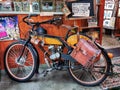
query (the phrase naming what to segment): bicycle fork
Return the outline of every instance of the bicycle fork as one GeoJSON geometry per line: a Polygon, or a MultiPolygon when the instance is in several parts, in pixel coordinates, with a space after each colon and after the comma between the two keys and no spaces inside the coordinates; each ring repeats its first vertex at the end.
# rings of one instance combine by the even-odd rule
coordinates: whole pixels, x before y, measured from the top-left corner
{"type": "Polygon", "coordinates": [[[26,46],[29,42],[31,38],[30,38],[27,40],[26,41],[24,44],[24,47],[22,48],[21,53],[18,59],[17,60],[18,63],[22,63],[20,61],[22,57],[26,46]]]}

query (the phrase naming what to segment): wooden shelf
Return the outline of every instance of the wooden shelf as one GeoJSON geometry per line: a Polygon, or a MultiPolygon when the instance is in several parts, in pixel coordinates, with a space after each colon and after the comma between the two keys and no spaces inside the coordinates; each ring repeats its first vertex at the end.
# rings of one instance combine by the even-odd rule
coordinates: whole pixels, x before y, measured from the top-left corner
{"type": "Polygon", "coordinates": [[[41,15],[45,14],[48,15],[46,14],[51,15],[53,14],[54,15],[58,14],[59,15],[63,15],[63,12],[22,12],[10,11],[0,11],[0,14],[40,14],[41,15]]]}
{"type": "Polygon", "coordinates": [[[88,27],[79,27],[82,29],[87,29],[96,28],[100,28],[100,26],[90,26],[88,27]]]}
{"type": "Polygon", "coordinates": [[[93,17],[91,16],[89,17],[71,17],[66,19],[71,20],[75,20],[86,19],[91,19],[93,17]]]}

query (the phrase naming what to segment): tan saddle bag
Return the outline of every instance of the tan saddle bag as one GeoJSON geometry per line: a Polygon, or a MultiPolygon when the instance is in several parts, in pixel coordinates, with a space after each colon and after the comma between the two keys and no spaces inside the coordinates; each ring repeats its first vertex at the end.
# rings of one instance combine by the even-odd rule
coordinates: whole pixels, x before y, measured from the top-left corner
{"type": "Polygon", "coordinates": [[[94,46],[96,45],[91,41],[86,40],[84,39],[80,39],[78,43],[76,45],[76,49],[75,47],[70,55],[78,62],[84,66],[87,66],[93,63],[94,63],[95,59],[99,56],[100,56],[101,50],[96,47],[98,46],[94,46]]]}

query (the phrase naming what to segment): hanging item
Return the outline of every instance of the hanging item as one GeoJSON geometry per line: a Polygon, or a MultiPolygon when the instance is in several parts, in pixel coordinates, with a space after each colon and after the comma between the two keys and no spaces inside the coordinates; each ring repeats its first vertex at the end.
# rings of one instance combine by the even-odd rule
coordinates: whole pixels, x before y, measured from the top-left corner
{"type": "Polygon", "coordinates": [[[71,14],[71,13],[69,9],[65,3],[64,2],[64,6],[62,10],[62,11],[66,17],[67,16],[71,14]]]}

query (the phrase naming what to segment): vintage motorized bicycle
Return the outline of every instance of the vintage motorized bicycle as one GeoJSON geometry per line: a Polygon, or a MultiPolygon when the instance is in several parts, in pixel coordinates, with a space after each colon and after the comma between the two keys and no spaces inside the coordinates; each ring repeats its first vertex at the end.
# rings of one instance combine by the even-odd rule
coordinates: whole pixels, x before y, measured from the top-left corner
{"type": "MultiPolygon", "coordinates": [[[[5,65],[5,69],[10,77],[12,79],[19,82],[24,82],[28,81],[32,78],[35,73],[38,73],[39,64],[39,56],[37,51],[33,44],[35,43],[40,49],[44,54],[44,58],[45,62],[49,68],[44,71],[47,72],[54,70],[61,70],[66,69],[75,81],[77,81],[79,84],[87,86],[93,86],[98,85],[105,80],[110,70],[111,60],[108,55],[105,49],[101,47],[98,43],[92,41],[91,38],[90,38],[83,34],[78,31],[77,27],[69,27],[64,25],[64,27],[68,28],[68,30],[65,37],[56,36],[47,34],[47,31],[40,25],[43,24],[53,24],[63,19],[59,17],[56,17],[47,21],[39,22],[31,22],[30,18],[38,16],[36,15],[29,15],[25,17],[24,16],[23,20],[26,24],[31,26],[32,27],[30,31],[29,29],[29,37],[25,40],[21,40],[14,42],[10,45],[8,47],[6,50],[4,63],[5,65]],[[81,46],[85,46],[84,43],[86,43],[88,40],[93,45],[100,51],[99,55],[94,56],[94,59],[92,55],[91,58],[91,60],[87,60],[89,61],[89,65],[87,61],[87,66],[85,63],[79,62],[72,55],[75,51],[76,47],[78,46],[80,46],[76,44],[80,41],[78,40],[82,40],[83,42],[81,46]],[[46,49],[47,46],[47,51],[46,49]]],[[[87,55],[86,52],[83,52],[83,54],[87,55]]],[[[83,57],[83,62],[85,61],[83,57]]],[[[46,72],[45,75],[47,74],[46,72]]]]}

